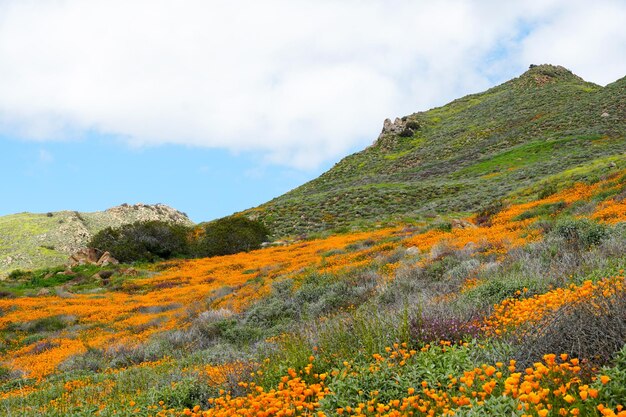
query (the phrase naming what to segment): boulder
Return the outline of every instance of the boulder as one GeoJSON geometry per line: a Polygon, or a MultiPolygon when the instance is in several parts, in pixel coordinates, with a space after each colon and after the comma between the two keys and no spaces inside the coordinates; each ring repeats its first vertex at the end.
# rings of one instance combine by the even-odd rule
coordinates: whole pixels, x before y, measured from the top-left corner
{"type": "Polygon", "coordinates": [[[113,271],[103,270],[105,271],[99,271],[91,277],[99,280],[108,280],[114,273],[113,271]]]}
{"type": "Polygon", "coordinates": [[[108,251],[107,251],[102,254],[102,255],[98,260],[96,263],[99,266],[114,265],[118,265],[119,261],[112,256],[108,251]]]}
{"type": "Polygon", "coordinates": [[[477,226],[467,220],[461,219],[453,219],[451,222],[451,227],[454,229],[472,229],[477,227],[477,226]]]}
{"type": "Polygon", "coordinates": [[[133,268],[127,268],[123,269],[120,269],[119,272],[122,275],[126,276],[130,276],[134,277],[139,276],[139,271],[133,268]]]}
{"type": "Polygon", "coordinates": [[[414,246],[413,246],[406,249],[406,254],[409,256],[414,256],[419,255],[421,251],[420,250],[418,247],[414,246]]]}
{"type": "Polygon", "coordinates": [[[51,291],[47,288],[42,288],[35,294],[38,296],[47,296],[51,294],[51,291]]]}
{"type": "Polygon", "coordinates": [[[78,251],[70,256],[68,263],[70,267],[81,265],[91,264],[95,264],[99,261],[100,257],[98,251],[92,248],[86,248],[78,251]]]}

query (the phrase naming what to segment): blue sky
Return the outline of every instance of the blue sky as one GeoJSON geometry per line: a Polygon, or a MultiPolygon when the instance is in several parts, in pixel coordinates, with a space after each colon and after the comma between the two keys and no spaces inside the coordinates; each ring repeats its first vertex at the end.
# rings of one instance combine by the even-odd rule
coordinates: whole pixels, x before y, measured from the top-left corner
{"type": "Polygon", "coordinates": [[[317,169],[304,171],[277,165],[261,163],[250,153],[234,154],[230,151],[177,145],[165,145],[143,148],[131,148],[118,140],[105,137],[93,136],[87,139],[73,142],[35,142],[2,137],[0,158],[0,172],[3,179],[4,197],[0,202],[0,214],[23,212],[43,212],[65,210],[96,211],[124,203],[164,203],[185,212],[196,222],[213,219],[263,203],[313,178],[330,166],[327,162],[317,169]]]}
{"type": "Polygon", "coordinates": [[[626,3],[621,0],[528,0],[524,1],[468,0],[421,1],[417,0],[269,0],[262,2],[247,0],[129,0],[61,0],[50,2],[31,0],[0,0],[0,170],[4,192],[0,204],[0,215],[24,211],[39,212],[62,210],[96,211],[124,203],[165,203],[187,213],[195,221],[209,220],[258,205],[319,175],[345,156],[373,143],[385,120],[443,104],[455,98],[483,90],[524,72],[530,64],[550,63],[563,65],[589,81],[604,85],[626,75],[626,3]]]}

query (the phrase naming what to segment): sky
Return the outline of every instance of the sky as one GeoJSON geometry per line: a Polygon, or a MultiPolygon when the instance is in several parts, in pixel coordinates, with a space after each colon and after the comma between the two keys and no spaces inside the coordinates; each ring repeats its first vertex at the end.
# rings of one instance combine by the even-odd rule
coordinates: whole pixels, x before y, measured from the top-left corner
{"type": "Polygon", "coordinates": [[[530,64],[561,64],[586,80],[605,85],[626,75],[626,0],[529,0],[525,1],[477,0],[306,0],[0,0],[0,169],[1,183],[0,214],[65,210],[96,211],[124,203],[164,203],[185,212],[196,222],[214,219],[261,204],[318,176],[344,157],[371,144],[380,132],[384,118],[393,118],[439,106],[464,95],[479,92],[523,73],[530,64]]]}

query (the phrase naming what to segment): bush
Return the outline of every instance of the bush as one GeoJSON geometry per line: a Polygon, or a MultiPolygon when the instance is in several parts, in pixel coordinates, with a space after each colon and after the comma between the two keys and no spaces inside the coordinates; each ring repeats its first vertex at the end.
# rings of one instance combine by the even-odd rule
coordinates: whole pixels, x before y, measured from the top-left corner
{"type": "Polygon", "coordinates": [[[616,356],[612,367],[603,369],[599,374],[610,376],[610,381],[600,389],[599,401],[609,407],[615,407],[620,404],[623,404],[624,398],[626,398],[626,344],[616,356]]]}
{"type": "Polygon", "coordinates": [[[591,367],[609,364],[626,343],[626,295],[623,291],[612,295],[606,296],[601,293],[589,300],[582,302],[568,303],[517,337],[518,348],[517,358],[520,362],[528,365],[541,358],[544,354],[557,352],[566,353],[573,357],[581,359],[591,367]]]}
{"type": "Polygon", "coordinates": [[[399,135],[401,137],[411,137],[414,135],[414,131],[413,130],[409,128],[406,128],[400,132],[399,135]]]}
{"type": "Polygon", "coordinates": [[[196,242],[195,252],[197,256],[206,257],[233,254],[260,248],[261,244],[267,240],[269,233],[268,229],[260,222],[249,219],[245,217],[227,217],[210,223],[205,226],[205,235],[196,242]]]}
{"type": "Polygon", "coordinates": [[[12,280],[17,280],[25,278],[29,278],[32,274],[32,273],[28,271],[24,271],[20,269],[15,269],[8,274],[8,278],[12,280]]]}
{"type": "Polygon", "coordinates": [[[608,228],[605,226],[588,219],[564,219],[557,222],[557,223],[554,229],[555,234],[565,239],[569,245],[582,249],[587,249],[600,243],[609,236],[608,228]]]}
{"type": "Polygon", "coordinates": [[[95,234],[87,246],[98,250],[110,252],[112,256],[122,262],[147,261],[151,262],[162,259],[167,259],[177,256],[189,254],[189,244],[188,239],[189,231],[186,227],[159,221],[149,221],[147,222],[138,222],[117,228],[107,228],[95,234]]]}
{"type": "Polygon", "coordinates": [[[420,129],[420,123],[414,120],[410,120],[405,125],[407,129],[410,129],[414,131],[420,129]]]}
{"type": "Polygon", "coordinates": [[[475,223],[479,226],[490,226],[492,217],[499,213],[504,207],[504,203],[499,200],[490,203],[480,208],[475,218],[475,223]]]}
{"type": "Polygon", "coordinates": [[[412,320],[410,330],[412,340],[419,344],[434,343],[438,343],[441,341],[448,341],[454,343],[459,343],[469,340],[478,338],[481,333],[481,329],[479,317],[463,317],[452,314],[448,316],[438,315],[422,315],[412,320]]]}

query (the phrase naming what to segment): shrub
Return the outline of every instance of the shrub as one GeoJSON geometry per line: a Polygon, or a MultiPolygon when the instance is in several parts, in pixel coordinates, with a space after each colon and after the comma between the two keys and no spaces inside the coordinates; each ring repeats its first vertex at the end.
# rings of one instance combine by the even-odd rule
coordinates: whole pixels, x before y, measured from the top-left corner
{"type": "Polygon", "coordinates": [[[443,341],[447,341],[455,343],[477,338],[481,333],[481,329],[479,317],[462,317],[454,315],[445,316],[443,315],[427,315],[421,314],[411,321],[411,336],[412,340],[420,344],[443,341]]]}
{"type": "Polygon", "coordinates": [[[406,128],[400,132],[399,135],[401,137],[411,137],[414,135],[414,131],[413,130],[409,128],[406,128]]]}
{"type": "Polygon", "coordinates": [[[405,125],[407,129],[410,129],[414,131],[420,129],[420,123],[414,120],[409,120],[411,121],[407,121],[406,125],[405,125]]]}
{"type": "Polygon", "coordinates": [[[8,274],[8,278],[12,280],[17,280],[30,277],[32,273],[28,271],[24,271],[20,269],[15,269],[8,274]]]}
{"type": "Polygon", "coordinates": [[[150,389],[148,393],[149,397],[166,402],[169,407],[178,408],[192,408],[197,405],[207,406],[211,394],[216,395],[208,389],[205,382],[192,377],[186,377],[182,379],[174,382],[169,385],[163,386],[157,386],[150,389]]]}
{"type": "Polygon", "coordinates": [[[565,353],[585,361],[590,366],[608,365],[626,343],[626,295],[622,290],[613,294],[606,296],[600,292],[586,301],[568,303],[563,306],[516,337],[519,348],[517,355],[519,361],[526,364],[530,364],[539,359],[545,354],[554,352],[565,353]]]}
{"type": "Polygon", "coordinates": [[[62,330],[75,321],[75,317],[71,316],[51,316],[20,324],[13,325],[17,328],[28,333],[52,332],[62,330]]]}
{"type": "Polygon", "coordinates": [[[528,219],[541,216],[553,216],[564,209],[566,207],[566,203],[561,201],[561,202],[545,204],[541,205],[529,210],[522,213],[514,218],[516,221],[528,219]]]}
{"type": "Polygon", "coordinates": [[[564,219],[557,222],[554,229],[555,234],[565,239],[569,245],[582,249],[587,249],[600,243],[609,236],[608,228],[605,226],[588,219],[564,219]]]}
{"type": "Polygon", "coordinates": [[[107,228],[95,234],[87,246],[98,250],[110,252],[112,256],[122,262],[147,261],[151,262],[161,259],[168,259],[176,256],[188,254],[189,250],[188,236],[189,232],[186,227],[159,221],[149,221],[147,222],[138,222],[116,228],[107,228]]]}
{"type": "Polygon", "coordinates": [[[492,217],[499,213],[504,207],[504,203],[499,200],[490,203],[480,208],[475,218],[475,223],[479,226],[490,226],[492,217]]]}
{"type": "Polygon", "coordinates": [[[603,369],[601,374],[608,376],[610,380],[600,391],[599,401],[604,404],[610,407],[615,407],[623,402],[626,397],[626,345],[617,353],[612,367],[603,369]]]}
{"type": "Polygon", "coordinates": [[[252,220],[245,217],[227,217],[210,223],[205,226],[205,234],[196,243],[195,252],[197,256],[208,257],[213,256],[233,254],[240,252],[253,250],[258,248],[268,239],[269,231],[261,222],[252,220]]]}
{"type": "Polygon", "coordinates": [[[0,382],[2,382],[10,380],[16,377],[16,372],[11,370],[12,369],[2,366],[0,366],[0,382]]]}
{"type": "Polygon", "coordinates": [[[556,184],[545,184],[539,189],[538,194],[538,198],[540,199],[544,199],[550,196],[555,194],[558,190],[556,184]]]}
{"type": "Polygon", "coordinates": [[[107,368],[108,364],[106,360],[104,352],[102,350],[89,347],[85,353],[72,356],[60,364],[59,369],[63,371],[84,371],[97,372],[107,368]]]}

